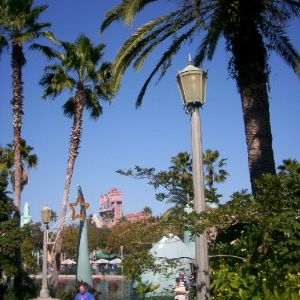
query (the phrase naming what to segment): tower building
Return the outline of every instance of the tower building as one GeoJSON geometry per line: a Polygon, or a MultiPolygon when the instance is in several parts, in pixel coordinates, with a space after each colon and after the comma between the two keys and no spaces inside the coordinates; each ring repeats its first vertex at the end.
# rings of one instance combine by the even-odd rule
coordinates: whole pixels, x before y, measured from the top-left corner
{"type": "Polygon", "coordinates": [[[100,217],[100,221],[101,227],[106,226],[110,228],[119,222],[119,220],[122,216],[122,191],[118,190],[117,189],[116,187],[112,187],[109,191],[109,192],[104,195],[100,195],[100,207],[99,211],[100,217]]]}
{"type": "Polygon", "coordinates": [[[32,222],[32,218],[30,214],[30,211],[28,202],[25,202],[24,207],[23,214],[21,216],[21,227],[25,224],[31,223],[32,222]]]}

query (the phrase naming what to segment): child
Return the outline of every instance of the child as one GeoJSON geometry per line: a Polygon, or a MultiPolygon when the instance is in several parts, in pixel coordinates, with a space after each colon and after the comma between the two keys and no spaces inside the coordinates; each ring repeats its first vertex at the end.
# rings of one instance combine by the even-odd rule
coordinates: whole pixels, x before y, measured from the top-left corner
{"type": "Polygon", "coordinates": [[[176,278],[176,283],[175,287],[174,287],[172,292],[175,296],[174,300],[185,300],[187,292],[183,283],[182,283],[180,278],[176,278]]]}

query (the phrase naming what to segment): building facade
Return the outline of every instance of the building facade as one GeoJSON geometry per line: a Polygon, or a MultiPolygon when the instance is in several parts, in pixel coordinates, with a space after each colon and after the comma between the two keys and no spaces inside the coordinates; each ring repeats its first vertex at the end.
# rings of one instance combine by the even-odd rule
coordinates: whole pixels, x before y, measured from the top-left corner
{"type": "Polygon", "coordinates": [[[134,213],[130,213],[123,216],[127,219],[127,221],[134,222],[145,220],[149,218],[149,216],[142,212],[139,212],[135,214],[134,213]]]}
{"type": "Polygon", "coordinates": [[[21,227],[22,227],[26,224],[28,224],[32,222],[32,218],[30,214],[30,210],[28,202],[25,202],[24,207],[23,214],[22,212],[21,219],[21,227]]]}
{"type": "Polygon", "coordinates": [[[110,228],[119,222],[119,220],[122,216],[122,191],[118,190],[116,187],[112,187],[109,191],[109,192],[103,195],[100,195],[100,207],[99,211],[100,217],[99,223],[100,221],[100,227],[104,227],[105,226],[109,228],[110,228]]]}

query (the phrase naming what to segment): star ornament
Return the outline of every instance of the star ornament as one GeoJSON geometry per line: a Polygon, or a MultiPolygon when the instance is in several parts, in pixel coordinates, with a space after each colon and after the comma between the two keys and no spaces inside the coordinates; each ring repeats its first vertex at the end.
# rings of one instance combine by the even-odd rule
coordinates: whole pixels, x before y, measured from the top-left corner
{"type": "Polygon", "coordinates": [[[72,212],[71,219],[72,221],[77,218],[78,218],[82,221],[85,221],[86,217],[86,210],[89,206],[89,203],[85,203],[82,198],[82,197],[78,195],[76,198],[76,202],[68,204],[72,212]],[[81,207],[80,214],[76,214],[75,208],[73,207],[77,206],[78,202],[79,203],[81,207]]]}

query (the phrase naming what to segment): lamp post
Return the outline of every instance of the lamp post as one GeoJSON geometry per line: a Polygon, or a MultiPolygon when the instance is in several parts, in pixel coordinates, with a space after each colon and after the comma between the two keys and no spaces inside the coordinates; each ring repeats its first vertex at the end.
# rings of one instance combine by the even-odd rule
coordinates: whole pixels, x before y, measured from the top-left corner
{"type": "Polygon", "coordinates": [[[48,228],[48,224],[50,221],[51,213],[51,209],[46,205],[41,211],[41,215],[42,221],[44,224],[44,228],[43,247],[43,261],[42,280],[42,287],[40,293],[40,298],[49,298],[49,292],[47,284],[47,245],[48,239],[47,234],[48,228]]]}
{"type": "MultiPolygon", "coordinates": [[[[187,114],[191,114],[190,120],[191,126],[192,158],[193,177],[194,197],[194,210],[198,213],[205,211],[206,207],[204,193],[204,183],[203,166],[202,145],[201,126],[199,110],[205,102],[207,73],[200,69],[192,65],[191,58],[189,55],[189,62],[187,67],[178,73],[176,78],[184,107],[187,114]]],[[[206,230],[203,234],[195,236],[195,243],[196,265],[197,274],[196,279],[196,288],[197,300],[206,300],[210,299],[209,290],[210,285],[209,270],[209,263],[207,237],[206,230]]]]}
{"type": "Polygon", "coordinates": [[[122,296],[124,296],[124,284],[123,269],[123,247],[121,244],[120,249],[121,262],[121,266],[122,282],[122,296]]]}

